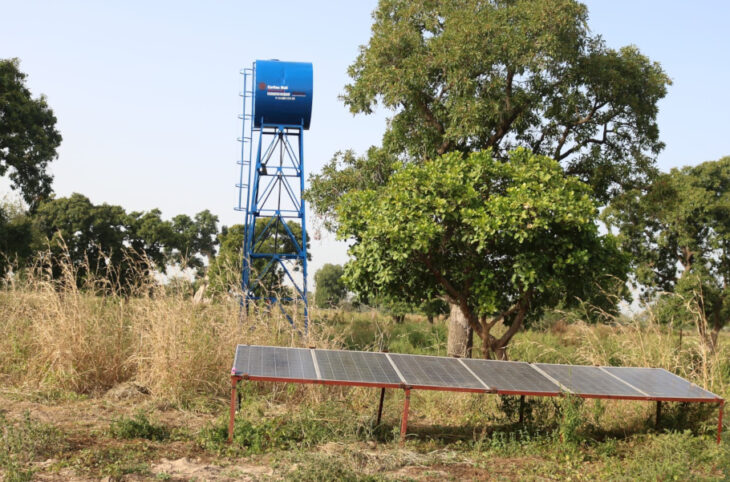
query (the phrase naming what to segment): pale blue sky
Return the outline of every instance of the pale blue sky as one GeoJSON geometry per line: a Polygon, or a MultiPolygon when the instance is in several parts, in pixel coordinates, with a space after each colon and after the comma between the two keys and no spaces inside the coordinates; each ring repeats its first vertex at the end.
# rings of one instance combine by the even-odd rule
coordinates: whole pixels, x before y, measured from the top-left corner
{"type": "MultiPolygon", "coordinates": [[[[380,141],[387,113],[353,117],[337,99],[348,79],[345,70],[356,57],[358,46],[367,42],[375,0],[351,2],[300,1],[254,2],[249,1],[177,2],[0,1],[0,58],[19,57],[33,94],[46,93],[64,140],[52,169],[56,194],[63,196],[80,191],[94,202],[118,204],[129,210],[161,209],[166,217],[209,209],[228,226],[242,221],[241,214],[233,211],[237,170],[241,78],[238,71],[259,57],[314,63],[314,103],[311,129],[305,135],[305,171],[314,173],[339,149],[353,148],[359,152],[380,141]]],[[[661,169],[729,156],[730,118],[730,38],[725,30],[730,19],[730,1],[589,1],[590,27],[612,47],[634,44],[653,60],[659,61],[675,83],[660,105],[659,124],[666,147],[658,159],[661,169]]],[[[345,262],[345,247],[326,236],[312,241],[313,255],[310,274],[326,262],[345,262]]],[[[7,183],[1,183],[0,194],[7,191],[7,183]]]]}

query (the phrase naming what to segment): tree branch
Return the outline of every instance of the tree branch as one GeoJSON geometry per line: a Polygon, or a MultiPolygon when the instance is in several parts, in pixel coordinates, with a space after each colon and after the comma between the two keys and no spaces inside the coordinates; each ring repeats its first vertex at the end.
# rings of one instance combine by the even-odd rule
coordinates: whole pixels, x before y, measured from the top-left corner
{"type": "MultiPolygon", "coordinates": [[[[613,132],[614,129],[608,130],[608,120],[603,126],[603,133],[601,139],[589,139],[585,142],[586,144],[591,143],[598,144],[602,145],[606,143],[607,139],[607,132],[613,132]]],[[[569,156],[583,147],[581,144],[577,144],[555,159],[562,160],[569,156]]]]}
{"type": "MultiPolygon", "coordinates": [[[[561,160],[582,147],[579,145],[574,146],[568,153],[561,155],[561,151],[571,131],[575,128],[592,120],[597,111],[599,110],[607,104],[606,102],[600,103],[594,100],[594,104],[589,113],[584,116],[573,123],[566,126],[562,135],[554,152],[553,159],[561,160]]],[[[605,131],[608,120],[604,125],[604,143],[605,141],[605,131]]]]}
{"type": "Polygon", "coordinates": [[[495,132],[487,141],[487,147],[495,147],[507,133],[514,122],[525,109],[526,105],[514,109],[512,104],[513,92],[513,84],[515,71],[512,67],[507,69],[505,92],[505,113],[509,114],[505,117],[503,116],[502,121],[495,132]]]}
{"type": "MultiPolygon", "coordinates": [[[[428,106],[427,102],[422,98],[419,97],[415,103],[423,114],[427,122],[443,137],[445,134],[445,129],[443,125],[436,117],[428,106]]],[[[447,139],[443,139],[442,143],[437,149],[437,154],[441,155],[448,151],[452,145],[451,141],[447,139]]],[[[439,98],[443,95],[444,91],[442,91],[439,98]]]]}
{"type": "Polygon", "coordinates": [[[528,306],[533,294],[533,289],[528,289],[523,295],[518,303],[518,310],[516,318],[509,327],[507,331],[500,337],[497,343],[500,347],[504,347],[519,330],[522,326],[522,323],[527,313],[528,306]]]}
{"type": "Polygon", "coordinates": [[[494,317],[489,323],[485,323],[485,328],[486,326],[487,331],[491,330],[499,321],[504,319],[509,316],[517,310],[521,306],[519,301],[507,310],[494,317]]]}

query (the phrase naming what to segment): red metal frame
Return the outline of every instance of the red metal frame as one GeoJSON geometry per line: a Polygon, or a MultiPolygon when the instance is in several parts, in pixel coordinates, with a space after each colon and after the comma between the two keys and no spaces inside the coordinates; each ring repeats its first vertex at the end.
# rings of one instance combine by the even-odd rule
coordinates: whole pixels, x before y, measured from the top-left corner
{"type": "Polygon", "coordinates": [[[277,377],[273,377],[251,376],[247,374],[238,377],[239,378],[252,381],[275,382],[289,383],[314,384],[340,386],[351,386],[371,388],[390,388],[394,389],[403,387],[401,383],[385,383],[350,381],[307,379],[297,379],[277,377]]]}
{"type": "Polygon", "coordinates": [[[565,394],[562,392],[535,392],[527,391],[505,390],[497,389],[495,393],[499,395],[521,396],[525,396],[546,397],[561,396],[565,394]]]}

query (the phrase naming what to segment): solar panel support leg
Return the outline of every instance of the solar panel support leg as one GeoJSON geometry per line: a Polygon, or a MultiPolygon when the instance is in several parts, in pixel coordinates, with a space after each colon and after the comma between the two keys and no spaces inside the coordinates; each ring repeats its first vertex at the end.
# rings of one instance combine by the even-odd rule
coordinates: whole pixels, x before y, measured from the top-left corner
{"type": "Polygon", "coordinates": [[[404,444],[406,436],[409,409],[410,399],[410,388],[404,388],[405,393],[404,408],[401,424],[400,446],[404,444]]]}
{"type": "Polygon", "coordinates": [[[657,430],[658,430],[660,426],[661,414],[661,406],[662,402],[657,400],[656,409],[655,426],[657,430]]]}
{"type": "Polygon", "coordinates": [[[377,416],[376,426],[380,425],[382,416],[383,405],[384,401],[385,393],[385,388],[381,388],[381,390],[379,402],[379,406],[377,416]]]}
{"type": "Polygon", "coordinates": [[[721,444],[721,438],[723,418],[724,404],[724,400],[720,402],[719,407],[718,423],[717,442],[718,445],[721,444]]]}
{"type": "Polygon", "coordinates": [[[231,379],[231,389],[230,410],[230,414],[228,430],[228,442],[229,444],[233,442],[233,438],[235,417],[237,402],[240,403],[240,399],[237,400],[237,385],[241,378],[240,377],[232,376],[231,379]]]}
{"type": "Polygon", "coordinates": [[[524,420],[524,413],[525,399],[525,395],[521,395],[520,397],[519,418],[519,423],[522,424],[524,420]]]}

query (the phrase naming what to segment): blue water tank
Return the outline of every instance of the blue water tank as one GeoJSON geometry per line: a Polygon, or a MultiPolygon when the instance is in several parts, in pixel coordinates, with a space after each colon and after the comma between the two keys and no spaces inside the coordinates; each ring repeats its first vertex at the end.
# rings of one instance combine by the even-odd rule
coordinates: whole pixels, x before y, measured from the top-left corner
{"type": "Polygon", "coordinates": [[[313,84],[313,68],[311,63],[297,62],[287,62],[275,60],[256,60],[255,65],[253,114],[254,118],[254,127],[260,128],[262,123],[266,124],[287,125],[303,125],[303,129],[309,129],[312,106],[313,84]]]}

